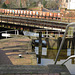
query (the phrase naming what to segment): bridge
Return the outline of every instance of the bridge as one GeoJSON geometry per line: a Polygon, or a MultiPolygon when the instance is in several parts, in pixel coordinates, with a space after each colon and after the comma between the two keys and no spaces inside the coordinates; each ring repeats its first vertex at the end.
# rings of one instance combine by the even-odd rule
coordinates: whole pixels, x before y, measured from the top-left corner
{"type": "Polygon", "coordinates": [[[56,21],[50,20],[40,19],[36,18],[32,18],[28,17],[30,18],[26,17],[13,16],[5,15],[0,15],[0,27],[8,28],[12,29],[25,30],[25,27],[40,28],[54,30],[59,30],[64,31],[66,26],[67,26],[68,23],[56,21]]]}

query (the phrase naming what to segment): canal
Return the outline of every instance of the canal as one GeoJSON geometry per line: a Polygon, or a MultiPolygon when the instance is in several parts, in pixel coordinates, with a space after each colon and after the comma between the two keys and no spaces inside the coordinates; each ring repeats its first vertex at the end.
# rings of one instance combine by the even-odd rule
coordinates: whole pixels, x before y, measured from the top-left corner
{"type": "MultiPolygon", "coordinates": [[[[55,48],[49,49],[45,46],[46,47],[42,47],[41,53],[39,50],[39,47],[37,46],[36,45],[33,51],[36,53],[37,59],[38,66],[39,65],[45,65],[54,64],[58,50],[55,48]]],[[[61,64],[70,56],[75,54],[75,50],[70,48],[66,48],[68,49],[62,49],[59,55],[58,59],[57,64],[61,64]]],[[[72,59],[71,59],[67,62],[65,64],[68,69],[72,75],[74,75],[75,73],[75,58],[74,58],[72,59]]],[[[38,38],[39,35],[38,34],[31,32],[33,33],[26,31],[25,31],[22,33],[26,36],[33,36],[37,35],[38,38]]],[[[10,29],[6,29],[0,28],[0,31],[8,30],[10,29]]],[[[41,42],[46,44],[46,42],[45,41],[41,42]]],[[[35,41],[38,42],[40,41],[35,41]]],[[[20,33],[21,33],[21,32],[20,31],[20,33]]],[[[43,35],[42,36],[43,38],[43,35]]]]}
{"type": "MultiPolygon", "coordinates": [[[[51,46],[54,45],[54,48],[50,48],[51,49],[47,48],[46,41],[45,40],[42,41],[42,50],[41,51],[39,51],[39,40],[35,40],[36,43],[35,43],[35,48],[34,48],[34,51],[36,54],[37,55],[37,63],[38,63],[38,65],[49,65],[49,64],[54,64],[55,63],[56,56],[57,56],[58,50],[56,47],[57,46],[57,42],[53,40],[53,38],[52,39],[49,39],[49,42],[51,43],[51,46]],[[54,41],[54,42],[53,41],[54,41]],[[55,43],[56,42],[56,43],[55,43]],[[55,43],[55,44],[54,43],[55,43]]],[[[60,64],[61,65],[68,57],[72,55],[75,55],[75,49],[72,48],[72,41],[69,47],[69,44],[67,45],[67,49],[64,49],[66,46],[65,42],[64,45],[61,51],[60,51],[59,57],[58,57],[57,64],[60,64]]],[[[73,58],[68,61],[65,64],[68,69],[72,75],[75,75],[75,58],[73,58]]],[[[34,37],[35,33],[31,33],[31,32],[28,33],[27,31],[26,32],[24,32],[26,36],[26,32],[27,32],[28,36],[32,36],[33,35],[34,37]],[[30,34],[30,35],[29,35],[30,34]]],[[[39,34],[37,34],[37,38],[39,36],[39,34]]],[[[42,37],[45,37],[42,35],[42,37]]],[[[69,41],[68,41],[69,42],[69,41]]]]}
{"type": "MultiPolygon", "coordinates": [[[[55,60],[58,50],[56,49],[57,50],[53,49],[47,49],[46,47],[42,47],[42,51],[43,52],[39,53],[39,47],[35,47],[35,50],[34,50],[37,55],[37,61],[38,65],[45,65],[54,64],[55,60]],[[40,55],[39,56],[39,54],[40,54],[40,55]]],[[[70,49],[65,49],[61,50],[60,55],[59,53],[59,57],[57,63],[57,64],[61,64],[70,56],[75,54],[75,50],[68,48],[70,49]]],[[[68,62],[65,63],[65,64],[70,72],[71,74],[75,74],[75,58],[70,59],[68,62]]]]}

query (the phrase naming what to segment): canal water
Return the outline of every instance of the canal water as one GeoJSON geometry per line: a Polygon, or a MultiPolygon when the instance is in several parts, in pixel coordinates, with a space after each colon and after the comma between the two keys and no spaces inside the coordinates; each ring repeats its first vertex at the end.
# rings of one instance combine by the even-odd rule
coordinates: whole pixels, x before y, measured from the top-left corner
{"type": "MultiPolygon", "coordinates": [[[[34,50],[37,55],[37,61],[38,65],[45,65],[54,64],[58,50],[52,49],[47,49],[46,47],[42,47],[42,50],[40,54],[39,51],[39,47],[35,47],[35,50],[34,50]]],[[[60,55],[59,53],[59,58],[58,59],[57,64],[61,64],[70,56],[75,54],[75,50],[68,48],[70,49],[65,49],[61,50],[60,55]]],[[[75,74],[75,58],[71,59],[65,63],[66,67],[67,67],[71,74],[75,74]]]]}
{"type": "MultiPolygon", "coordinates": [[[[45,65],[54,64],[55,62],[56,57],[58,52],[58,49],[54,47],[55,48],[49,49],[46,48],[48,47],[42,47],[42,49],[43,50],[39,51],[39,46],[35,46],[34,52],[36,53],[37,57],[37,61],[38,65],[45,65]],[[40,54],[40,52],[41,52],[41,53],[40,54]]],[[[60,64],[61,65],[69,56],[74,55],[75,55],[75,49],[68,48],[66,49],[62,49],[60,52],[57,62],[57,64],[60,64]]],[[[75,75],[75,58],[71,58],[73,59],[68,60],[65,64],[68,69],[72,75],[75,75]]],[[[35,33],[30,33],[32,32],[29,33],[27,32],[28,35],[30,36],[34,35],[33,36],[37,35],[38,38],[39,35],[35,33]],[[30,34],[31,35],[29,35],[29,34],[30,34]]],[[[42,43],[45,44],[46,44],[46,41],[43,40],[42,43]]],[[[35,40],[36,43],[39,43],[39,40],[35,40]]],[[[26,31],[25,33],[24,31],[24,35],[26,35],[26,31]]],[[[52,42],[52,40],[50,39],[51,44],[52,42]]],[[[42,37],[44,37],[43,34],[42,37]]],[[[56,45],[55,44],[55,46],[56,46],[56,45]]],[[[71,47],[71,46],[70,45],[70,47],[71,47]]]]}

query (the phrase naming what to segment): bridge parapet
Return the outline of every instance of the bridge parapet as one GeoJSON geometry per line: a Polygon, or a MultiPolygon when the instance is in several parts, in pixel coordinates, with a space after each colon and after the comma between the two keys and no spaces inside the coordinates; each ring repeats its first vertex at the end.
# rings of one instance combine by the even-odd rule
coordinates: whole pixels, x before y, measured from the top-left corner
{"type": "Polygon", "coordinates": [[[60,13],[53,12],[49,12],[48,10],[48,12],[42,11],[35,11],[25,10],[21,10],[7,9],[0,9],[0,13],[5,15],[9,15],[13,16],[11,15],[16,16],[26,17],[39,18],[46,19],[50,19],[54,20],[52,19],[59,20],[61,19],[60,15],[61,17],[60,13]]]}

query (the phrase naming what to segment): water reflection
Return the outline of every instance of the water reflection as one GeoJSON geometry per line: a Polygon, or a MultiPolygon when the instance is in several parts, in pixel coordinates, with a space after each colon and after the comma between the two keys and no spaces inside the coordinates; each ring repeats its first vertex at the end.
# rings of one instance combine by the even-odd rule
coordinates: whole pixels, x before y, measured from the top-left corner
{"type": "MultiPolygon", "coordinates": [[[[43,65],[54,64],[55,60],[58,50],[47,49],[46,47],[42,47],[41,53],[39,53],[39,48],[37,47],[35,47],[35,52],[37,55],[38,64],[41,65],[43,65]]],[[[59,53],[59,57],[57,63],[57,64],[61,64],[70,56],[75,54],[75,50],[70,48],[66,49],[61,50],[60,55],[59,53]]],[[[65,64],[71,73],[71,74],[75,74],[75,59],[73,59],[75,58],[71,59],[66,63],[65,64]]]]}
{"type": "MultiPolygon", "coordinates": [[[[47,38],[45,43],[45,41],[42,41],[42,44],[43,42],[42,46],[48,46],[45,44],[49,44],[51,46],[48,48],[52,48],[50,49],[45,48],[47,47],[42,47],[42,51],[40,47],[40,51],[39,52],[39,47],[35,47],[35,50],[34,50],[37,55],[38,65],[43,65],[54,64],[55,60],[58,50],[56,50],[59,48],[60,44],[62,39],[60,37],[57,39],[56,39],[52,37],[51,39],[51,36],[48,40],[47,38]],[[55,48],[57,47],[57,49],[55,48]]],[[[75,54],[75,50],[70,48],[74,48],[74,45],[73,38],[67,38],[66,37],[65,42],[61,51],[58,58],[57,64],[61,64],[70,56],[75,54]],[[69,49],[66,49],[67,48],[69,49]]],[[[75,58],[71,59],[67,62],[65,64],[69,70],[71,74],[75,74],[75,59],[73,59],[75,58]]],[[[39,37],[39,34],[38,33],[34,33],[26,31],[24,31],[24,35],[29,36],[39,37]]],[[[34,41],[37,43],[35,45],[41,46],[39,44],[39,40],[34,41]]],[[[43,34],[42,37],[44,37],[43,34]]]]}

